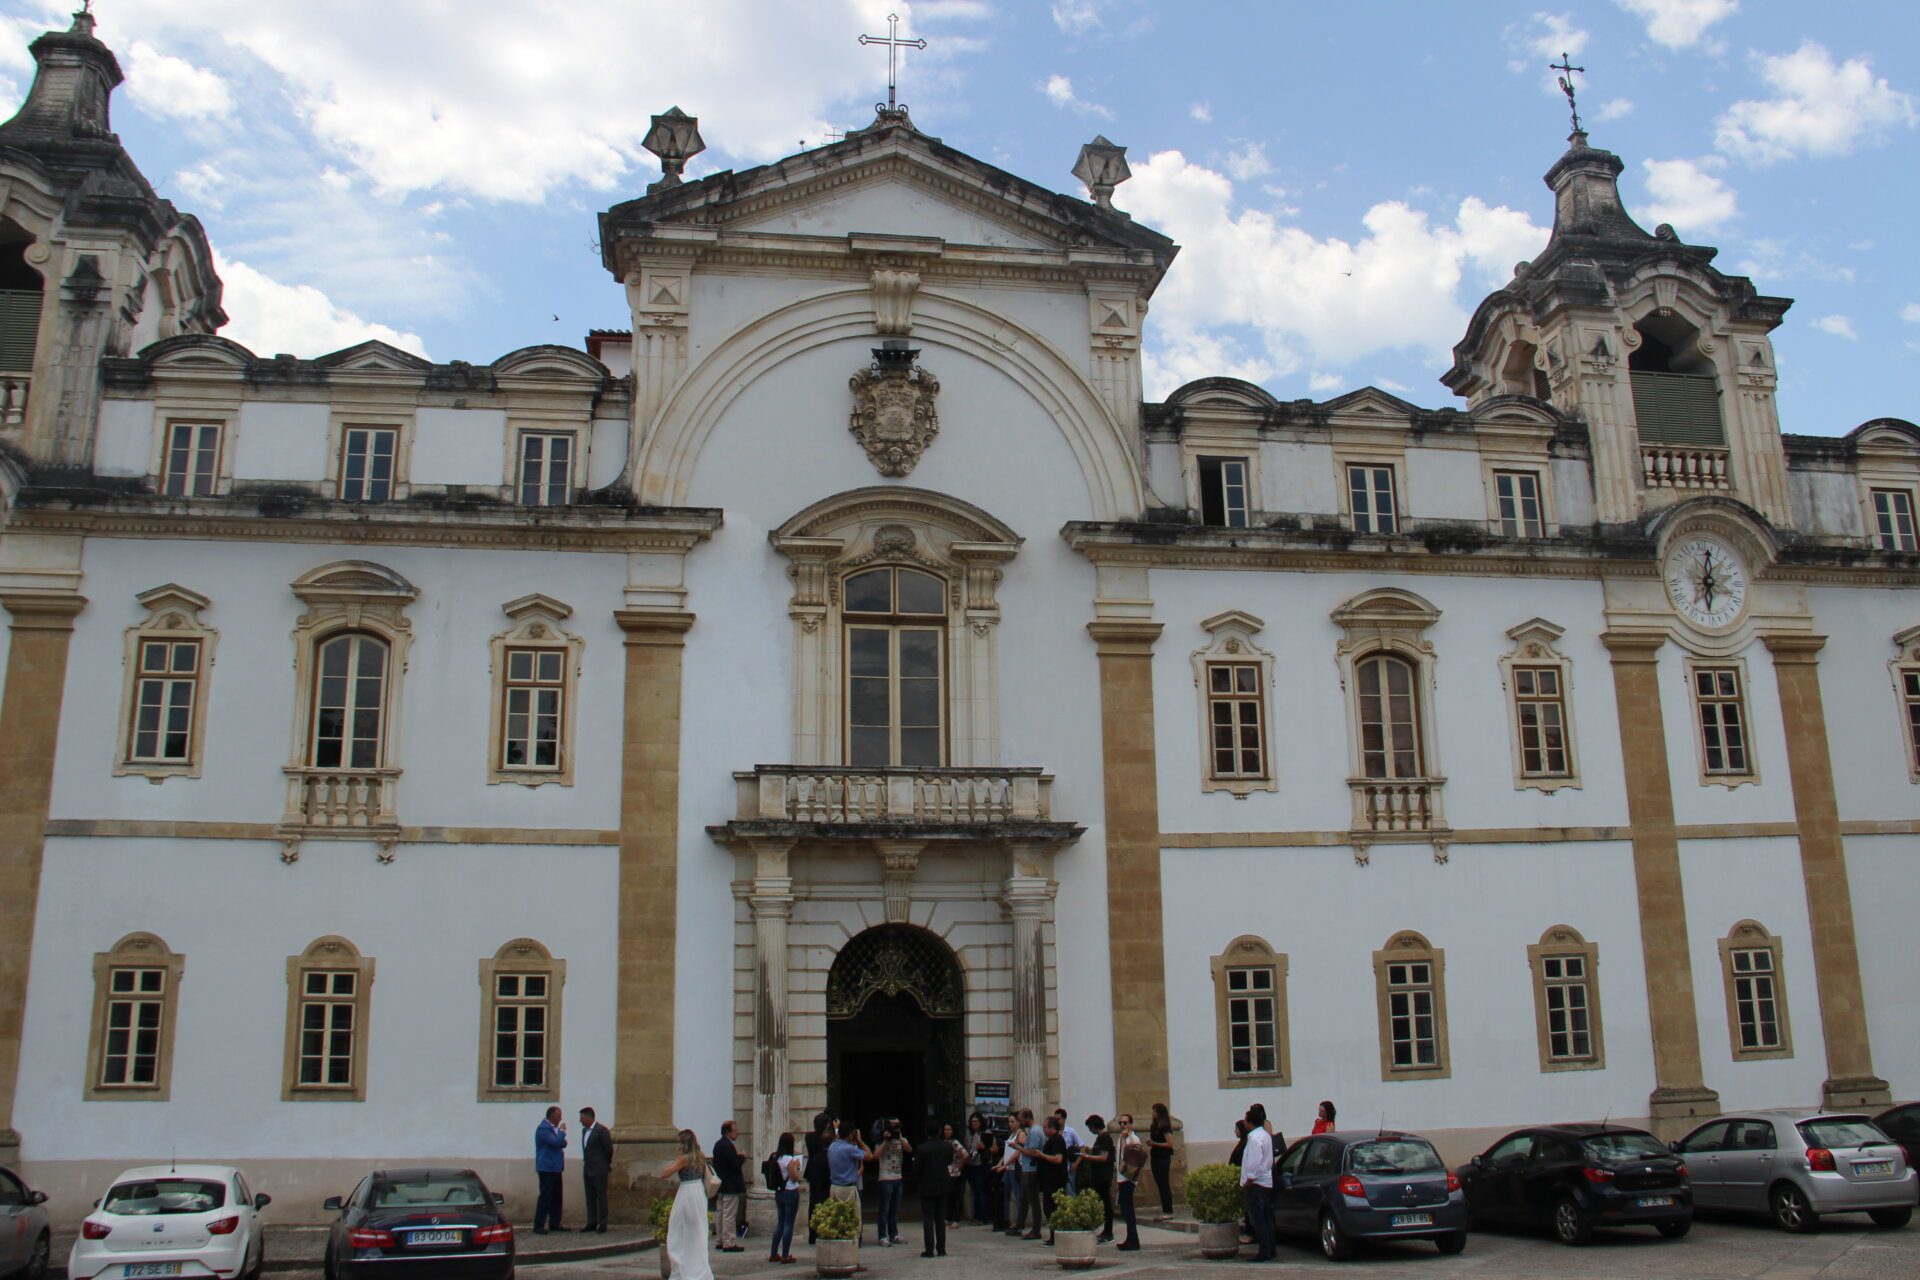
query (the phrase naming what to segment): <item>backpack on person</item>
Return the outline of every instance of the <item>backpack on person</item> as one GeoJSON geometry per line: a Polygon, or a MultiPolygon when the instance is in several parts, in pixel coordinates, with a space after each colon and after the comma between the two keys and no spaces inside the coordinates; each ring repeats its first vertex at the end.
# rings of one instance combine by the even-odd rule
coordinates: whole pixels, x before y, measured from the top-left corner
{"type": "Polygon", "coordinates": [[[766,1186],[770,1191],[779,1192],[784,1190],[786,1179],[776,1156],[770,1156],[762,1163],[761,1170],[766,1186]]]}

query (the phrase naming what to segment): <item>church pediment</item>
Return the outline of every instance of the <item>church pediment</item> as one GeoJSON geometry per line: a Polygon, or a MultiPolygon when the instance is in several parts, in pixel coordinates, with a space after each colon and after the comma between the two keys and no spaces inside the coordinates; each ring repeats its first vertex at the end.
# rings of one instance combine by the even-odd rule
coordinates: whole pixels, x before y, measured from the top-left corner
{"type": "Polygon", "coordinates": [[[764,234],[834,237],[853,235],[909,235],[961,245],[1048,250],[1068,245],[1053,228],[997,207],[995,203],[908,164],[894,163],[873,167],[842,182],[783,191],[780,199],[755,201],[753,210],[728,224],[731,229],[764,234]]]}
{"type": "Polygon", "coordinates": [[[379,340],[367,341],[317,358],[313,363],[320,368],[333,371],[384,371],[418,373],[433,368],[431,362],[379,340]]]}

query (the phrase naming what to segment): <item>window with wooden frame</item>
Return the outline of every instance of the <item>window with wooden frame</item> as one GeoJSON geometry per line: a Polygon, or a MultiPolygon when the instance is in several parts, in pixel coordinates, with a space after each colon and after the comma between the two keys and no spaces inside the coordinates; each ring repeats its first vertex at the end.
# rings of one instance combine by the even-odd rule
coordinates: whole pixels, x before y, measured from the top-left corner
{"type": "Polygon", "coordinates": [[[160,492],[166,496],[207,497],[217,494],[222,476],[222,450],[226,426],[220,422],[192,421],[168,421],[164,430],[160,477],[160,492]]]}
{"type": "Polygon", "coordinates": [[[846,640],[845,759],[853,767],[939,767],[945,763],[945,684],[946,583],[930,574],[906,567],[885,566],[853,572],[842,581],[842,607],[846,640]]]}
{"type": "Polygon", "coordinates": [[[563,506],[572,502],[578,437],[574,432],[524,430],[519,433],[516,489],[520,506],[563,506]]]}
{"type": "Polygon", "coordinates": [[[1286,990],[1289,958],[1274,952],[1265,939],[1242,935],[1210,961],[1216,997],[1218,1081],[1221,1088],[1291,1085],[1286,990]]]}
{"type": "Polygon", "coordinates": [[[206,597],[173,583],[137,595],[150,616],[126,632],[123,729],[114,771],[117,776],[144,776],[157,782],[169,777],[199,777],[202,765],[207,680],[219,634],[201,621],[200,614],[210,603],[206,597]]]}
{"type": "Polygon", "coordinates": [[[343,427],[337,492],[340,499],[351,502],[386,502],[395,497],[399,453],[400,429],[388,426],[347,425],[343,427]]]}
{"type": "Polygon", "coordinates": [[[1377,994],[1382,1080],[1445,1078],[1450,1075],[1444,982],[1444,952],[1432,946],[1422,934],[1405,930],[1391,938],[1384,949],[1373,953],[1377,994]]]}
{"type": "Polygon", "coordinates": [[[120,939],[111,951],[94,955],[94,997],[85,1098],[90,1101],[131,1100],[162,1101],[169,1100],[175,1024],[185,957],[172,953],[163,940],[150,933],[136,932],[120,939]]]}
{"type": "Polygon", "coordinates": [[[1553,790],[1580,785],[1572,724],[1571,687],[1572,663],[1556,646],[1565,629],[1542,618],[1534,618],[1507,631],[1515,646],[1499,659],[1502,681],[1508,696],[1515,785],[1517,789],[1553,790]]]}
{"type": "Polygon", "coordinates": [[[322,639],[316,647],[311,745],[307,764],[316,769],[363,770],[380,768],[386,756],[386,712],[391,656],[385,638],[365,631],[343,631],[322,639]]]}
{"type": "Polygon", "coordinates": [[[1515,538],[1540,538],[1546,535],[1546,518],[1540,473],[1532,470],[1495,470],[1494,482],[1498,529],[1503,536],[1515,538]]]}
{"type": "Polygon", "coordinates": [[[330,935],[316,940],[301,955],[287,958],[289,1000],[282,1098],[288,1101],[306,1099],[365,1101],[368,1017],[375,964],[344,938],[330,935]]]}
{"type": "Polygon", "coordinates": [[[1213,527],[1242,528],[1249,526],[1252,506],[1249,463],[1245,457],[1231,456],[1201,455],[1194,458],[1198,476],[1202,524],[1213,527]]]}
{"type": "Polygon", "coordinates": [[[1420,711],[1415,667],[1405,659],[1391,653],[1376,653],[1361,659],[1355,666],[1363,776],[1372,779],[1415,779],[1424,776],[1421,761],[1420,711]]]}
{"type": "Polygon", "coordinates": [[[1346,494],[1353,531],[1363,533],[1393,534],[1398,531],[1394,467],[1388,463],[1346,463],[1346,494]]]}
{"type": "Polygon", "coordinates": [[[1527,949],[1533,980],[1540,1067],[1542,1071],[1595,1070],[1605,1066],[1597,971],[1597,948],[1569,925],[1557,925],[1545,931],[1538,943],[1527,949]]]}
{"type": "Polygon", "coordinates": [[[1874,543],[1879,549],[1904,552],[1920,551],[1920,539],[1916,538],[1912,491],[1904,488],[1876,488],[1870,490],[1872,509],[1874,543]]]}
{"type": "Polygon", "coordinates": [[[510,940],[491,958],[480,962],[480,980],[483,997],[479,1101],[554,1101],[560,1094],[561,1005],[567,962],[555,959],[544,945],[527,937],[510,940]]]}
{"type": "Polygon", "coordinates": [[[1344,634],[1335,652],[1347,703],[1352,833],[1360,841],[1383,835],[1444,833],[1447,829],[1441,800],[1445,781],[1438,764],[1438,739],[1431,716],[1435,651],[1425,632],[1441,615],[1431,604],[1415,594],[1396,588],[1376,588],[1342,603],[1331,615],[1344,634]]]}
{"type": "Polygon", "coordinates": [[[1920,625],[1901,632],[1892,637],[1895,653],[1888,665],[1895,693],[1895,704],[1899,719],[1899,730],[1904,746],[1910,783],[1920,783],[1920,625]]]}
{"type": "Polygon", "coordinates": [[[1699,760],[1703,782],[1735,784],[1757,780],[1749,732],[1750,721],[1744,699],[1744,671],[1738,663],[1688,663],[1688,675],[1699,740],[1699,760]]]}
{"type": "Polygon", "coordinates": [[[1195,684],[1200,694],[1203,791],[1226,790],[1241,799],[1254,790],[1277,790],[1268,728],[1267,697],[1273,678],[1273,657],[1253,640],[1265,624],[1258,617],[1232,609],[1201,622],[1211,641],[1192,655],[1195,684]]]}
{"type": "Polygon", "coordinates": [[[1793,1056],[1780,941],[1755,920],[1742,920],[1719,943],[1724,982],[1730,1047],[1735,1060],[1781,1058],[1793,1056]]]}
{"type": "Polygon", "coordinates": [[[565,786],[573,784],[577,685],[585,640],[562,629],[573,609],[558,600],[536,593],[507,602],[503,607],[513,625],[490,640],[494,680],[489,782],[537,786],[550,782],[565,786]]]}

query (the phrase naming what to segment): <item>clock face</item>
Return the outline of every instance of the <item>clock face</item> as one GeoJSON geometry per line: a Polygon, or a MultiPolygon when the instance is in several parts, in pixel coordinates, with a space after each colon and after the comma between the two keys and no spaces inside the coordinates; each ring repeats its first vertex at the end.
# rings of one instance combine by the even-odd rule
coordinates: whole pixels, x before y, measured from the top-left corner
{"type": "Polygon", "coordinates": [[[1745,568],[1735,553],[1723,542],[1711,536],[1697,535],[1680,540],[1668,551],[1665,563],[1666,588],[1671,602],[1679,614],[1702,629],[1717,630],[1731,625],[1742,616],[1746,605],[1748,583],[1745,568]]]}

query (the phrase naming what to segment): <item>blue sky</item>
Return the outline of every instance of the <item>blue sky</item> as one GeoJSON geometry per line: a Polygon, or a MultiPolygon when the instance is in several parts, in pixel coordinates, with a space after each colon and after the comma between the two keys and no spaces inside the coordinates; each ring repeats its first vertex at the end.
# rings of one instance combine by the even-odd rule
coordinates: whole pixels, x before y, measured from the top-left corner
{"type": "MultiPolygon", "coordinates": [[[[1546,64],[1564,50],[1587,69],[1579,93],[1592,142],[1624,157],[1623,196],[1645,225],[1671,221],[1685,241],[1720,246],[1719,266],[1797,301],[1776,335],[1785,430],[1834,435],[1877,415],[1919,418],[1920,298],[1911,213],[1920,185],[1920,30],[1910,0],[1817,5],[1781,0],[1594,0],[1569,6],[1479,3],[1158,3],[1153,0],[700,0],[98,0],[99,29],[129,74],[115,101],[115,128],[160,190],[202,218],[222,260],[233,337],[265,353],[315,354],[376,335],[438,358],[484,362],[529,342],[579,343],[588,327],[625,327],[624,299],[594,250],[596,212],[643,191],[658,167],[638,145],[652,113],[675,103],[699,117],[708,148],[689,173],[752,166],[866,123],[885,88],[885,53],[856,44],[895,11],[931,48],[907,55],[900,90],[922,130],[1037,183],[1082,194],[1069,172],[1080,144],[1100,132],[1128,148],[1135,175],[1114,202],[1184,245],[1148,319],[1149,395],[1212,372],[1249,376],[1284,398],[1325,398],[1370,382],[1429,406],[1452,402],[1437,380],[1474,304],[1543,243],[1552,208],[1540,176],[1565,147],[1567,113],[1546,64]]],[[[25,44],[72,6],[0,0],[0,103],[11,109],[31,77],[25,44]]]]}

